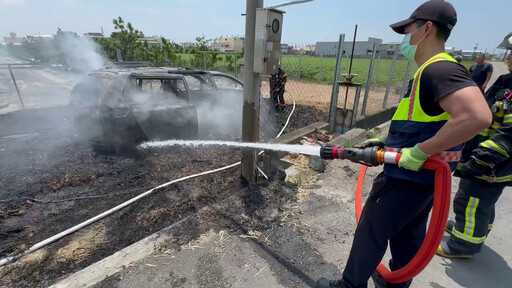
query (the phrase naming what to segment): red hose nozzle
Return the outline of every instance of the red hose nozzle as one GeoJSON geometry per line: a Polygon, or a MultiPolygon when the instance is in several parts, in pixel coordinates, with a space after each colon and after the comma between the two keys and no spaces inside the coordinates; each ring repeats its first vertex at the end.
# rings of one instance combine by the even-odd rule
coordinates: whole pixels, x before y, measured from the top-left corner
{"type": "Polygon", "coordinates": [[[379,165],[384,164],[385,160],[385,149],[377,147],[361,148],[353,147],[355,148],[343,148],[327,144],[321,147],[320,154],[322,159],[332,160],[333,159],[342,159],[349,160],[360,163],[370,166],[375,166],[379,165]]]}

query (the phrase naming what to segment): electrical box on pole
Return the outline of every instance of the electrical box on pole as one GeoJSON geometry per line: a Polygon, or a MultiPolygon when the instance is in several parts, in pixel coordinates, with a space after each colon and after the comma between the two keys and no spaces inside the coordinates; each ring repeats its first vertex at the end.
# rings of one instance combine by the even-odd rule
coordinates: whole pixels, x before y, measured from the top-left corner
{"type": "Polygon", "coordinates": [[[272,74],[276,73],[279,66],[279,62],[281,49],[282,21],[284,12],[276,9],[268,8],[257,9],[256,16],[254,59],[254,72],[264,74],[272,74]]]}

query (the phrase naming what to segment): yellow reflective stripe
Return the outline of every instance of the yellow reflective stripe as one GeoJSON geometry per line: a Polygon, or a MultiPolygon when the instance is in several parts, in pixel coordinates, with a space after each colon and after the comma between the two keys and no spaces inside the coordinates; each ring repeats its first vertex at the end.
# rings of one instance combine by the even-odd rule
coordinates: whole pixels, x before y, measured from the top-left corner
{"type": "Polygon", "coordinates": [[[457,62],[448,53],[439,53],[430,59],[421,66],[418,69],[415,74],[409,97],[404,97],[401,101],[392,119],[394,121],[404,121],[402,120],[417,122],[433,122],[446,121],[452,118],[447,112],[445,112],[437,116],[429,116],[422,110],[419,99],[420,95],[421,77],[423,70],[430,64],[441,61],[446,61],[457,62]]]}
{"type": "Polygon", "coordinates": [[[488,230],[492,230],[493,226],[493,224],[488,224],[488,230]]]}
{"type": "Polygon", "coordinates": [[[495,178],[487,176],[476,176],[476,178],[483,180],[489,181],[490,180],[495,183],[507,182],[512,181],[512,175],[506,175],[508,176],[497,177],[495,178]]]}
{"type": "Polygon", "coordinates": [[[503,117],[505,118],[512,118],[512,114],[508,114],[503,117]]]}
{"type": "Polygon", "coordinates": [[[463,165],[463,163],[459,162],[457,165],[456,169],[458,170],[462,170],[461,169],[463,165]]]}
{"type": "Polygon", "coordinates": [[[474,233],[475,219],[476,210],[478,206],[479,202],[479,198],[470,197],[469,201],[467,205],[466,210],[465,221],[464,234],[472,237],[474,233]]]}
{"type": "Polygon", "coordinates": [[[491,129],[489,128],[487,129],[486,129],[478,134],[485,137],[488,137],[492,135],[495,131],[495,129],[491,129]]]}
{"type": "Polygon", "coordinates": [[[481,244],[485,242],[486,238],[486,236],[481,237],[477,237],[469,236],[461,232],[457,231],[455,227],[453,227],[452,230],[452,235],[462,240],[475,244],[481,244]]]}
{"type": "Polygon", "coordinates": [[[492,150],[496,151],[507,157],[509,156],[507,152],[502,148],[495,143],[495,142],[491,140],[488,140],[481,143],[480,142],[480,146],[491,149],[492,150]]]}
{"type": "Polygon", "coordinates": [[[491,164],[477,159],[475,157],[475,160],[478,164],[492,168],[494,168],[494,165],[491,164]]]}
{"type": "Polygon", "coordinates": [[[503,124],[507,124],[512,123],[512,118],[510,119],[505,119],[503,122],[503,124]]]}

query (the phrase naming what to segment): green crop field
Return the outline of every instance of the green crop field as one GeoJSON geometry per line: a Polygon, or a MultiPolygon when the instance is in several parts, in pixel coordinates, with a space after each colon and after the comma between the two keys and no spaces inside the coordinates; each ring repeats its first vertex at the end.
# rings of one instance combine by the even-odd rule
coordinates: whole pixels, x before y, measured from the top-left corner
{"type": "MultiPolygon", "coordinates": [[[[288,75],[288,79],[317,83],[328,84],[333,84],[336,61],[336,57],[330,57],[300,56],[283,55],[281,59],[281,65],[288,75]]],[[[391,59],[376,59],[373,72],[372,81],[372,85],[379,86],[386,86],[388,81],[393,60],[391,59]]],[[[396,62],[392,83],[393,87],[400,86],[403,82],[405,76],[408,79],[412,78],[418,66],[413,62],[411,62],[410,70],[407,76],[405,74],[409,60],[401,59],[396,62]]],[[[230,74],[234,74],[234,57],[225,57],[228,55],[218,54],[217,56],[218,60],[207,65],[207,70],[216,70],[225,72],[230,74]]],[[[370,59],[353,59],[352,70],[352,74],[357,74],[356,82],[366,84],[370,63],[370,59]]],[[[204,69],[204,63],[201,58],[194,61],[194,55],[184,54],[178,54],[184,66],[198,66],[193,68],[204,69]]],[[[348,74],[350,59],[343,58],[341,65],[340,74],[348,74]]],[[[243,66],[243,59],[238,59],[238,76],[242,76],[243,66]]],[[[462,64],[468,68],[474,63],[471,62],[463,62],[462,64]]]]}

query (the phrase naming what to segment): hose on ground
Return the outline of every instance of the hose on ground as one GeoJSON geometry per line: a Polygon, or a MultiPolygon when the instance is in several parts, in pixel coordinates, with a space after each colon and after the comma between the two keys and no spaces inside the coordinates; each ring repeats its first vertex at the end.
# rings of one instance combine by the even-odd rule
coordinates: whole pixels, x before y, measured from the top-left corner
{"type": "MultiPolygon", "coordinates": [[[[77,231],[102,219],[120,210],[160,189],[176,183],[202,176],[219,172],[233,168],[242,164],[241,162],[237,162],[230,165],[196,174],[176,179],[160,185],[147,191],[100,214],[83,222],[57,234],[33,245],[31,247],[16,255],[4,258],[0,260],[0,267],[16,261],[26,255],[34,252],[77,231]]],[[[292,94],[293,100],[293,108],[283,128],[276,138],[282,135],[289,122],[292,115],[295,110],[295,99],[292,94]]],[[[260,170],[263,175],[267,178],[267,176],[260,170]]]]}

